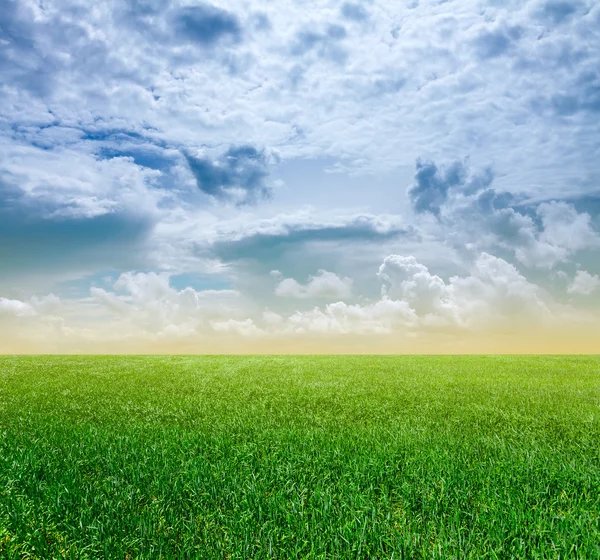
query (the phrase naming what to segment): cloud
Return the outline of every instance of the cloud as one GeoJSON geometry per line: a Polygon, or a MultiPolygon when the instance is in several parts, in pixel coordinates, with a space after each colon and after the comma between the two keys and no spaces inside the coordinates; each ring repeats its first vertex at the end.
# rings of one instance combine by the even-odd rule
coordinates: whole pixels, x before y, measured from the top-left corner
{"type": "Polygon", "coordinates": [[[470,276],[450,278],[449,289],[450,298],[465,323],[470,324],[503,324],[507,326],[521,322],[536,324],[545,323],[551,320],[551,312],[540,288],[526,279],[513,265],[504,260],[484,252],[476,261],[470,276]]]}
{"type": "Polygon", "coordinates": [[[0,298],[0,317],[14,317],[18,318],[25,317],[31,317],[36,315],[36,311],[30,304],[17,300],[13,300],[1,297],[0,298]]]}
{"type": "Polygon", "coordinates": [[[252,319],[248,319],[241,321],[231,319],[227,321],[215,322],[211,323],[212,328],[216,333],[225,334],[233,334],[244,337],[256,337],[261,336],[265,333],[259,329],[254,323],[252,319]]]}
{"type": "Polygon", "coordinates": [[[418,160],[416,164],[416,171],[415,176],[416,182],[408,191],[408,195],[415,211],[419,213],[430,212],[435,215],[439,216],[441,206],[445,203],[448,197],[448,192],[451,188],[464,183],[465,168],[461,162],[455,162],[447,168],[440,170],[434,162],[418,160]]]}
{"type": "Polygon", "coordinates": [[[209,290],[197,291],[190,287],[178,290],[171,286],[169,275],[164,273],[137,273],[129,272],[121,274],[110,290],[99,287],[92,287],[90,293],[92,300],[111,315],[118,317],[121,325],[134,335],[146,334],[169,337],[183,334],[189,336],[205,332],[211,320],[233,319],[240,313],[239,304],[240,293],[233,290],[209,290]]]}
{"type": "Polygon", "coordinates": [[[595,113],[600,112],[600,76],[595,70],[586,70],[568,83],[562,90],[555,93],[548,99],[542,100],[542,105],[548,107],[555,114],[561,116],[569,116],[581,113],[595,113]]]}
{"type": "Polygon", "coordinates": [[[488,222],[483,224],[493,233],[497,235],[497,244],[514,251],[518,260],[526,265],[543,268],[551,268],[579,251],[600,247],[600,237],[593,227],[590,216],[586,212],[580,213],[570,203],[553,201],[549,203],[543,203],[535,207],[535,217],[521,213],[512,208],[507,208],[494,211],[487,217],[488,222]],[[538,218],[541,224],[537,224],[538,218]]]}
{"type": "Polygon", "coordinates": [[[520,38],[522,31],[516,27],[510,28],[499,28],[491,30],[488,29],[481,31],[473,42],[476,54],[481,59],[490,59],[498,57],[508,52],[514,43],[520,38]]]}
{"type": "Polygon", "coordinates": [[[354,244],[380,242],[404,237],[415,237],[418,233],[412,228],[406,227],[401,219],[395,216],[378,216],[370,214],[338,215],[331,217],[316,215],[311,211],[292,214],[285,214],[249,223],[245,222],[236,228],[220,230],[209,247],[221,258],[226,260],[255,259],[266,262],[274,258],[292,247],[305,244],[350,243],[354,244]]]}
{"type": "Polygon", "coordinates": [[[352,299],[322,314],[350,329],[350,315],[362,313],[364,329],[369,315],[383,309],[373,274],[386,255],[412,255],[430,268],[396,281],[385,301],[410,303],[418,324],[463,324],[469,314],[456,312],[449,289],[453,275],[478,276],[464,272],[482,251],[518,265],[521,274],[546,286],[554,281],[534,268],[596,271],[599,217],[595,196],[600,178],[598,161],[599,7],[588,1],[532,0],[525,2],[362,2],[316,3],[310,8],[291,0],[267,3],[251,0],[235,7],[221,0],[167,3],[156,0],[127,0],[109,9],[96,9],[91,3],[56,0],[50,3],[5,1],[0,24],[0,283],[3,297],[29,305],[31,293],[85,294],[92,283],[109,295],[102,301],[74,300],[69,313],[82,319],[69,327],[90,337],[103,321],[120,336],[128,330],[150,337],[213,331],[212,323],[243,329],[246,305],[258,330],[262,305],[286,320],[292,310],[307,314],[310,298],[275,298],[272,287],[281,279],[264,282],[268,270],[277,269],[306,289],[308,275],[322,269],[354,280],[352,299]],[[209,274],[215,287],[232,287],[249,295],[232,300],[222,316],[203,307],[183,318],[174,312],[178,295],[160,295],[167,310],[153,312],[127,292],[98,281],[130,270],[209,274]],[[135,324],[135,307],[139,306],[147,326],[135,324]],[[495,170],[471,168],[470,162],[489,163],[495,170]],[[270,204],[249,205],[271,195],[280,184],[270,204]],[[410,177],[413,163],[421,158],[414,182],[410,177]],[[281,154],[281,164],[273,167],[271,154],[281,154]],[[413,183],[409,197],[396,191],[413,183]]]}
{"type": "Polygon", "coordinates": [[[317,31],[313,28],[299,31],[296,35],[290,51],[293,56],[304,56],[310,53],[315,53],[318,58],[331,60],[337,63],[341,63],[345,62],[347,55],[346,50],[339,45],[347,36],[347,32],[344,26],[333,24],[328,24],[323,31],[317,31]]]}
{"type": "Polygon", "coordinates": [[[551,312],[541,298],[538,288],[521,275],[514,266],[504,260],[483,252],[475,262],[470,275],[465,277],[451,277],[447,283],[437,275],[432,275],[427,268],[411,256],[406,257],[395,255],[387,257],[379,270],[378,276],[382,280],[384,297],[406,301],[426,325],[451,325],[470,328],[501,324],[506,324],[523,319],[539,322],[549,318],[551,312]]]}
{"type": "Polygon", "coordinates": [[[385,259],[378,272],[378,276],[383,283],[383,295],[388,298],[406,301],[417,314],[430,313],[437,310],[445,296],[446,284],[439,276],[431,275],[427,267],[420,263],[412,256],[405,257],[397,255],[391,255],[385,259]]]}
{"type": "Polygon", "coordinates": [[[471,175],[466,165],[459,160],[439,169],[435,162],[418,159],[416,163],[415,183],[408,190],[408,195],[414,209],[418,213],[429,212],[439,217],[441,209],[448,200],[449,194],[452,189],[459,189],[465,194],[472,194],[486,188],[492,183],[494,176],[491,169],[486,169],[480,174],[471,175]]]}
{"type": "Polygon", "coordinates": [[[578,270],[573,280],[568,286],[567,291],[569,294],[586,295],[590,295],[600,288],[600,277],[596,275],[593,275],[588,272],[583,270],[578,270]]]}
{"type": "Polygon", "coordinates": [[[574,1],[554,0],[547,0],[540,5],[536,11],[536,16],[547,23],[558,25],[570,19],[575,13],[578,7],[578,2],[574,1]]]}
{"type": "MultiPolygon", "coordinates": [[[[168,274],[125,272],[108,288],[93,287],[89,299],[64,301],[51,296],[23,301],[0,298],[0,328],[7,332],[16,320],[20,326],[16,334],[1,341],[6,345],[28,342],[28,347],[54,351],[58,348],[114,348],[118,345],[155,350],[154,344],[175,344],[159,347],[175,349],[185,342],[187,349],[203,350],[218,341],[236,344],[242,339],[259,340],[265,350],[282,341],[321,340],[325,349],[330,341],[358,336],[367,349],[375,341],[391,336],[390,345],[419,339],[424,350],[428,335],[445,337],[445,340],[466,341],[470,336],[484,337],[491,333],[543,332],[547,329],[591,325],[590,318],[567,306],[560,306],[544,291],[521,275],[514,266],[502,259],[483,253],[474,262],[468,274],[443,280],[412,256],[389,255],[380,266],[378,276],[383,286],[381,299],[354,305],[344,301],[283,314],[266,309],[261,312],[253,306],[244,308],[242,294],[231,290],[213,290],[175,289],[168,274]]],[[[590,275],[595,289],[600,285],[600,278],[590,275]]],[[[580,275],[589,287],[589,279],[583,271],[580,275]]]]}
{"type": "Polygon", "coordinates": [[[573,205],[566,202],[553,201],[549,203],[543,203],[538,206],[536,211],[542,220],[543,230],[540,236],[541,240],[571,252],[589,248],[595,248],[600,247],[600,237],[593,227],[590,215],[585,212],[579,213],[573,205]]]}
{"type": "Polygon", "coordinates": [[[62,304],[61,300],[52,293],[46,296],[39,298],[35,296],[26,301],[15,299],[0,297],[0,318],[4,320],[17,319],[26,319],[35,318],[36,320],[61,311],[62,304]]]}
{"type": "Polygon", "coordinates": [[[353,281],[347,277],[341,278],[334,273],[323,270],[319,270],[316,276],[310,276],[306,285],[302,285],[292,278],[287,278],[280,281],[275,290],[275,294],[280,297],[285,297],[303,299],[321,298],[338,299],[343,299],[351,297],[353,281]]]}
{"type": "Polygon", "coordinates": [[[416,325],[416,318],[414,313],[406,302],[387,300],[382,300],[373,304],[367,305],[349,305],[343,302],[338,302],[328,305],[323,309],[316,307],[309,311],[295,313],[288,318],[282,331],[284,333],[301,335],[306,334],[339,335],[358,334],[388,334],[401,331],[416,325]]]}
{"type": "Polygon", "coordinates": [[[269,174],[268,169],[268,159],[265,151],[258,151],[255,147],[247,145],[233,146],[215,160],[206,157],[201,158],[185,154],[189,167],[195,178],[199,189],[206,194],[220,201],[231,202],[241,205],[254,203],[261,199],[269,198],[272,192],[266,181],[269,174]]]}
{"type": "Polygon", "coordinates": [[[45,96],[50,93],[54,85],[54,72],[58,64],[53,53],[46,54],[39,46],[36,35],[38,30],[33,20],[33,15],[29,7],[15,0],[6,0],[3,4],[0,25],[0,70],[5,84],[12,84],[27,91],[37,97],[45,96]]]}
{"type": "Polygon", "coordinates": [[[344,18],[355,21],[361,22],[365,21],[369,19],[369,13],[362,4],[358,3],[350,2],[344,2],[341,9],[341,13],[344,18]]]}
{"type": "Polygon", "coordinates": [[[385,259],[377,274],[382,284],[382,298],[372,303],[351,305],[343,301],[304,311],[299,310],[286,318],[271,312],[264,318],[268,332],[292,335],[323,334],[336,335],[365,335],[414,334],[431,332],[466,333],[479,333],[501,329],[511,331],[524,326],[534,327],[549,326],[560,320],[549,307],[554,304],[539,287],[531,283],[510,263],[483,252],[474,263],[468,276],[453,276],[447,281],[432,273],[412,256],[390,255],[385,259]]]}
{"type": "Polygon", "coordinates": [[[417,214],[431,213],[438,219],[435,235],[459,248],[467,246],[492,251],[500,248],[513,252],[518,261],[532,267],[551,268],[581,250],[600,248],[600,237],[594,228],[591,216],[585,212],[578,212],[573,204],[562,201],[543,202],[536,205],[523,202],[523,194],[519,197],[508,192],[499,192],[494,187],[495,173],[489,168],[473,173],[465,163],[456,161],[439,168],[434,162],[418,160],[416,165],[415,184],[408,189],[409,198],[417,214]]]}
{"type": "Polygon", "coordinates": [[[148,186],[152,179],[152,170],[144,170],[124,159],[100,161],[86,154],[76,154],[71,150],[46,150],[18,147],[5,149],[4,158],[0,158],[0,236],[5,242],[0,245],[0,269],[4,278],[43,276],[53,277],[57,274],[92,273],[99,267],[105,268],[132,265],[141,257],[145,240],[149,235],[158,216],[155,205],[161,197],[156,191],[152,192],[148,186]]]}
{"type": "Polygon", "coordinates": [[[225,39],[239,42],[242,32],[238,18],[229,12],[209,4],[200,3],[179,8],[172,14],[173,30],[177,40],[187,39],[205,47],[213,46],[225,39]]]}

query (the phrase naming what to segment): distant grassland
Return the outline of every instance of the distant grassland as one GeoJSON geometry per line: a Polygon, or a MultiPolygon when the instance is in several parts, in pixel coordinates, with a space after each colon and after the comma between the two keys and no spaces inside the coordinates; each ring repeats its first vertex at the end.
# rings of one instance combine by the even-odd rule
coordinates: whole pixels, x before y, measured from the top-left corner
{"type": "Polygon", "coordinates": [[[208,559],[315,558],[473,558],[600,558],[600,357],[0,357],[0,558],[204,558],[208,559]]]}

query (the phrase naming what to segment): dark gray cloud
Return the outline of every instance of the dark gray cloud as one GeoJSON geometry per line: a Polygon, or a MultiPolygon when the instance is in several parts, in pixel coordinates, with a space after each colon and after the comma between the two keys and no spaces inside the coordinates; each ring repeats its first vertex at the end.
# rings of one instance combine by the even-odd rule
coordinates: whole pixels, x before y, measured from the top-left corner
{"type": "Polygon", "coordinates": [[[594,193],[592,190],[589,194],[566,198],[565,202],[572,204],[579,213],[586,213],[590,215],[593,225],[596,230],[600,231],[600,190],[597,186],[594,193]]]}
{"type": "Polygon", "coordinates": [[[462,161],[456,161],[446,166],[440,168],[433,161],[424,161],[419,159],[416,163],[415,182],[408,190],[408,195],[414,210],[418,213],[430,212],[439,218],[441,209],[448,199],[449,193],[452,189],[457,190],[466,195],[470,195],[487,189],[494,179],[493,171],[488,168],[477,174],[470,174],[468,167],[462,161]]]}
{"type": "Polygon", "coordinates": [[[291,47],[291,54],[294,56],[303,56],[309,53],[313,52],[320,58],[331,60],[335,62],[342,63],[346,60],[347,54],[340,43],[348,36],[345,27],[338,25],[328,25],[324,31],[304,30],[298,32],[291,47]]]}
{"type": "MultiPolygon", "coordinates": [[[[598,246],[598,237],[594,229],[593,218],[588,209],[578,212],[578,206],[556,201],[537,203],[527,199],[524,195],[516,196],[508,192],[499,192],[493,187],[494,173],[489,169],[472,175],[466,165],[458,160],[445,167],[438,167],[435,163],[417,161],[416,184],[409,189],[409,197],[416,212],[430,212],[438,218],[440,224],[446,227],[445,241],[460,251],[476,247],[480,250],[507,251],[507,257],[512,253],[518,261],[529,267],[551,268],[574,252],[598,246]]],[[[580,201],[579,207],[593,204],[588,200],[580,201]]]]}
{"type": "Polygon", "coordinates": [[[600,112],[600,74],[595,71],[589,71],[581,74],[578,78],[576,85],[576,87],[579,91],[579,105],[582,110],[594,112],[600,112]]]}
{"type": "Polygon", "coordinates": [[[67,275],[71,272],[92,271],[101,269],[138,266],[141,261],[141,246],[154,226],[149,218],[126,212],[115,212],[89,218],[60,216],[52,217],[53,211],[69,209],[47,201],[41,201],[28,197],[19,189],[0,178],[0,276],[5,278],[27,274],[61,273],[67,275]]]}
{"type": "MultiPolygon", "coordinates": [[[[592,70],[581,72],[577,77],[566,89],[547,98],[538,98],[533,101],[533,109],[539,112],[550,112],[562,117],[574,115],[578,113],[591,113],[595,114],[600,112],[600,74],[592,70]]],[[[589,118],[597,118],[594,115],[589,118]]]]}
{"type": "Polygon", "coordinates": [[[571,17],[577,10],[577,3],[561,0],[549,0],[542,5],[537,11],[537,16],[542,20],[555,25],[561,24],[571,18],[571,17]]]}
{"type": "Polygon", "coordinates": [[[266,183],[268,175],[268,160],[264,151],[260,151],[251,145],[231,146],[226,152],[216,159],[195,157],[187,153],[185,155],[186,159],[200,190],[220,201],[231,202],[238,204],[250,204],[271,196],[271,190],[266,183]]]}
{"type": "Polygon", "coordinates": [[[406,84],[407,80],[402,76],[398,77],[392,76],[377,78],[372,83],[368,95],[378,96],[383,95],[396,93],[402,89],[406,84]]]}
{"type": "Polygon", "coordinates": [[[341,12],[342,16],[347,19],[360,22],[365,21],[369,19],[369,12],[365,8],[363,4],[351,2],[346,2],[342,5],[341,12]]]}
{"type": "Polygon", "coordinates": [[[58,10],[46,11],[43,18],[37,18],[26,3],[13,0],[5,0],[0,9],[0,72],[3,84],[14,86],[22,94],[28,94],[38,98],[49,98],[60,83],[64,91],[72,88],[94,100],[107,98],[106,90],[115,85],[121,86],[126,82],[142,83],[145,77],[143,72],[128,61],[115,55],[109,43],[98,34],[89,31],[93,25],[83,9],[67,5],[58,10]]]}
{"type": "Polygon", "coordinates": [[[429,212],[439,217],[441,207],[447,201],[449,189],[463,183],[466,172],[464,165],[460,162],[455,162],[445,169],[439,169],[434,162],[418,160],[416,164],[415,184],[410,187],[408,191],[409,198],[416,212],[419,213],[429,212]]]}
{"type": "Polygon", "coordinates": [[[240,22],[236,16],[226,11],[208,4],[196,4],[191,6],[186,6],[178,9],[171,15],[171,19],[177,40],[186,39],[206,47],[213,46],[226,39],[236,42],[240,40],[242,32],[240,22]]]}
{"type": "Polygon", "coordinates": [[[477,197],[476,196],[475,204],[479,211],[484,215],[492,214],[497,211],[506,209],[511,207],[515,202],[514,196],[509,192],[499,193],[492,188],[488,188],[479,193],[477,197]]]}
{"type": "Polygon", "coordinates": [[[510,28],[500,28],[493,30],[485,30],[479,33],[473,42],[474,47],[477,55],[480,59],[489,59],[498,57],[506,53],[520,37],[522,33],[522,29],[515,27],[510,28]]]}
{"type": "Polygon", "coordinates": [[[412,228],[395,224],[382,224],[372,216],[367,215],[355,217],[332,224],[307,221],[275,224],[268,231],[260,230],[250,231],[245,235],[239,238],[221,240],[214,244],[213,248],[217,255],[227,261],[248,259],[267,260],[273,259],[294,247],[308,243],[322,243],[335,242],[342,243],[381,242],[404,236],[416,236],[416,232],[412,228]]]}
{"type": "Polygon", "coordinates": [[[257,12],[252,16],[251,21],[253,26],[256,30],[263,31],[270,31],[272,28],[272,24],[267,14],[261,12],[257,12]]]}
{"type": "Polygon", "coordinates": [[[128,0],[120,10],[115,12],[116,26],[124,21],[132,28],[146,36],[152,38],[153,42],[163,46],[191,43],[204,48],[211,48],[223,43],[236,43],[240,41],[243,33],[242,25],[236,15],[228,11],[208,3],[197,3],[192,5],[172,7],[168,3],[151,0],[128,0]]]}
{"type": "Polygon", "coordinates": [[[56,68],[57,63],[52,53],[44,53],[36,42],[36,27],[31,9],[14,0],[4,0],[0,12],[0,74],[4,84],[12,84],[27,91],[35,96],[42,97],[48,94],[52,90],[54,82],[53,73],[56,68]]]}

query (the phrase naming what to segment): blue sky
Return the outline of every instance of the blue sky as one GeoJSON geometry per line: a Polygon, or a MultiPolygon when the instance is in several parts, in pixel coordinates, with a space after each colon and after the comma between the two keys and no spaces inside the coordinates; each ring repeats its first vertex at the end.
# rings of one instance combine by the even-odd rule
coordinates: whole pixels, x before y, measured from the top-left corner
{"type": "Polygon", "coordinates": [[[466,351],[509,347],[526,332],[549,341],[570,336],[575,347],[586,349],[597,342],[600,291],[600,5],[590,0],[452,0],[220,2],[133,0],[95,4],[71,0],[5,0],[0,18],[0,345],[2,351],[249,350],[349,350],[359,342],[362,350],[466,351]]]}

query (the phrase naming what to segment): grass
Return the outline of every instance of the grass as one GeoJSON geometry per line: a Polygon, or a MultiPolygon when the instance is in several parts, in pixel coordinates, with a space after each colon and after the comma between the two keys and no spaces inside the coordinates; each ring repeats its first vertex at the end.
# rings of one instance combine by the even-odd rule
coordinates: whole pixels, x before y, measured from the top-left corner
{"type": "Polygon", "coordinates": [[[0,357],[0,558],[205,558],[209,559],[310,558],[480,559],[493,558],[600,558],[600,357],[0,357]]]}

